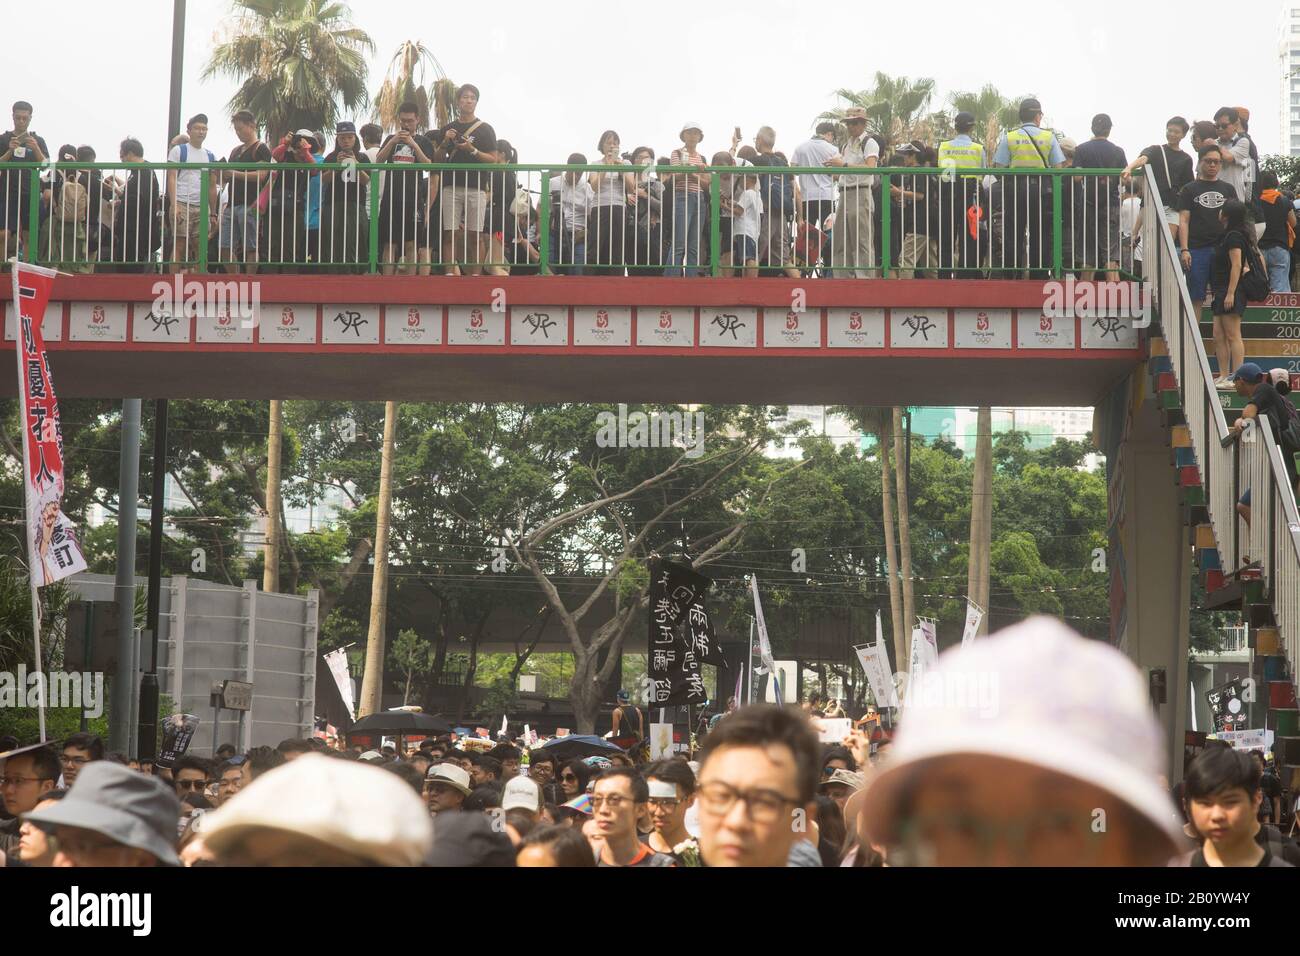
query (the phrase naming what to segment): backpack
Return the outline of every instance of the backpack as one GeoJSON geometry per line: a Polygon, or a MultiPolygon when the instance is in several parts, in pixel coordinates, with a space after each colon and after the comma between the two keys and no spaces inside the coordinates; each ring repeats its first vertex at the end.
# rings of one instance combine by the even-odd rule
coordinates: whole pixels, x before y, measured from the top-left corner
{"type": "Polygon", "coordinates": [[[1285,450],[1293,454],[1300,452],[1300,412],[1288,397],[1280,396],[1288,417],[1280,430],[1279,442],[1285,450]]]}
{"type": "Polygon", "coordinates": [[[69,178],[64,180],[60,188],[60,195],[52,211],[54,219],[61,224],[72,224],[79,223],[85,220],[88,211],[89,197],[88,189],[76,179],[69,178]]]}
{"type": "Polygon", "coordinates": [[[1244,296],[1247,302],[1263,302],[1270,294],[1267,270],[1257,245],[1247,237],[1243,250],[1243,269],[1239,283],[1239,290],[1244,296]]]}
{"type": "MultiPolygon", "coordinates": [[[[189,148],[188,144],[180,144],[180,162],[183,163],[187,162],[189,148]]],[[[215,163],[215,156],[210,150],[204,149],[203,151],[206,155],[209,163],[215,163]]]]}
{"type": "Polygon", "coordinates": [[[769,193],[773,212],[778,212],[783,217],[789,217],[795,215],[795,206],[793,182],[792,177],[788,175],[774,175],[769,177],[769,193]]]}

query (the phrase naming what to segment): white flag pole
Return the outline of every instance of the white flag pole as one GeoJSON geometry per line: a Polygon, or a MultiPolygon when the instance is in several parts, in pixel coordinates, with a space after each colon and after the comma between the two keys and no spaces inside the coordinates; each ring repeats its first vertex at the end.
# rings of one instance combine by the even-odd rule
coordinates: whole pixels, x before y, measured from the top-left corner
{"type": "Polygon", "coordinates": [[[40,743],[46,742],[45,706],[45,680],[43,674],[40,635],[40,610],[38,586],[35,578],[36,558],[31,530],[34,517],[31,513],[31,496],[29,492],[30,473],[28,461],[26,433],[27,403],[24,391],[22,316],[18,259],[13,257],[10,261],[12,281],[13,308],[15,324],[15,352],[19,403],[20,435],[23,463],[23,492],[30,593],[32,609],[33,633],[38,702],[38,727],[40,743]]]}

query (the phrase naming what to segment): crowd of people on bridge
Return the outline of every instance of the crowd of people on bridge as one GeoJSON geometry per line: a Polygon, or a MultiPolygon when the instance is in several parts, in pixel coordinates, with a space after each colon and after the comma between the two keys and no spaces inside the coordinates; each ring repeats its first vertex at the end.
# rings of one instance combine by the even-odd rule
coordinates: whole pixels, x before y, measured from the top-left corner
{"type": "MultiPolygon", "coordinates": [[[[372,255],[385,274],[531,274],[544,267],[557,274],[694,276],[717,265],[720,275],[873,278],[886,266],[899,277],[1045,276],[1055,266],[1053,208],[1060,205],[1060,265],[1084,278],[1141,273],[1140,216],[1162,215],[1179,239],[1194,296],[1213,288],[1215,308],[1231,309],[1237,287],[1225,258],[1214,255],[1222,238],[1253,224],[1273,292],[1290,290],[1296,201],[1259,162],[1245,107],[1221,107],[1210,122],[1170,118],[1162,141],[1130,160],[1112,140],[1112,120],[1100,112],[1081,143],[1045,127],[1041,102],[1029,97],[1019,105],[1019,125],[1002,131],[989,156],[973,113],[953,116],[954,135],[940,142],[893,142],[870,132],[864,108],[846,108],[839,122],[823,121],[786,155],[772,127],[761,127],[748,145],[734,128],[728,149],[705,151],[706,131],[695,121],[683,122],[675,149],[626,148],[616,129],[598,135],[593,153],[572,152],[565,168],[543,177],[494,168],[519,162],[515,148],[478,114],[479,90],[469,83],[457,90],[455,119],[439,129],[421,129],[421,112],[413,101],[399,106],[396,131],[386,135],[376,123],[339,122],[331,136],[304,128],[263,143],[259,118],[245,109],[230,116],[236,145],[220,157],[207,144],[212,130],[207,114],[196,114],[167,148],[162,179],[146,165],[146,147],[136,138],[123,139],[113,171],[58,165],[40,174],[38,234],[31,234],[32,171],[0,168],[0,246],[35,243],[38,258],[69,271],[145,272],[195,269],[203,251],[210,270],[367,272],[372,255]],[[1159,197],[1144,197],[1143,165],[1153,172],[1159,197]],[[930,171],[892,174],[887,185],[874,170],[883,167],[930,171]],[[1009,170],[997,176],[958,172],[993,167],[1009,170]],[[1060,174],[1065,169],[1112,171],[1108,174],[1060,174]],[[713,248],[711,222],[716,213],[719,243],[713,248]],[[543,223],[542,182],[550,189],[543,223]],[[786,174],[790,166],[825,171],[786,174]],[[1194,158],[1181,147],[1190,134],[1194,158]],[[426,171],[422,163],[457,167],[426,171]]],[[[0,135],[0,167],[23,162],[92,163],[99,157],[90,145],[50,147],[31,127],[33,106],[21,100],[13,106],[13,129],[0,135]]]]}
{"type": "MultiPolygon", "coordinates": [[[[1145,680],[1124,655],[1104,643],[1084,639],[1053,619],[1036,617],[947,654],[908,692],[896,730],[880,731],[874,713],[840,742],[821,742],[827,725],[810,706],[734,705],[709,723],[696,748],[649,762],[643,747],[564,750],[565,739],[426,738],[411,746],[335,747],[324,738],[291,739],[236,755],[233,745],[219,747],[211,760],[186,753],[164,767],[110,753],[92,733],[76,733],[61,743],[11,750],[0,768],[0,862],[12,867],[76,866],[325,865],[593,867],[882,867],[926,865],[1292,866],[1300,862],[1290,796],[1266,758],[1211,741],[1172,791],[1163,775],[1162,733],[1149,704],[1145,680]]],[[[622,712],[635,725],[635,707],[622,712]]]]}

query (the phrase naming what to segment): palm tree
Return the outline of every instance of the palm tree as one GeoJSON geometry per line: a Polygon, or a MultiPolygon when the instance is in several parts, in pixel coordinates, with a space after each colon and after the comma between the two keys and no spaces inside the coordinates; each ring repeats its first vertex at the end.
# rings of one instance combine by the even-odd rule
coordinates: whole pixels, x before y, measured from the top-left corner
{"type": "Polygon", "coordinates": [[[387,131],[397,128],[398,123],[397,112],[402,103],[412,101],[418,106],[420,129],[440,129],[452,120],[456,85],[448,78],[434,54],[419,41],[404,41],[390,63],[384,82],[374,102],[373,118],[387,131]],[[432,72],[434,81],[426,87],[426,74],[432,72]]]}
{"type": "Polygon", "coordinates": [[[927,124],[927,111],[934,94],[935,79],[922,77],[914,80],[905,77],[892,77],[880,71],[875,74],[873,87],[864,90],[838,89],[834,94],[846,102],[844,106],[822,113],[817,119],[841,122],[846,108],[861,107],[867,112],[867,133],[881,136],[890,144],[916,138],[927,124]]]}
{"type": "Polygon", "coordinates": [[[242,84],[227,106],[230,111],[249,109],[265,127],[268,139],[274,144],[287,132],[300,128],[319,130],[333,127],[342,110],[351,113],[367,106],[367,56],[374,53],[375,46],[369,35],[352,24],[350,7],[337,0],[233,0],[233,13],[202,74],[203,79],[219,76],[233,77],[242,84]]]}
{"type": "Polygon", "coordinates": [[[974,115],[976,123],[975,129],[983,134],[985,148],[990,158],[1002,132],[1019,125],[1019,104],[1025,97],[1006,98],[992,84],[987,84],[977,92],[958,92],[951,95],[949,100],[953,113],[964,111],[974,115]]]}

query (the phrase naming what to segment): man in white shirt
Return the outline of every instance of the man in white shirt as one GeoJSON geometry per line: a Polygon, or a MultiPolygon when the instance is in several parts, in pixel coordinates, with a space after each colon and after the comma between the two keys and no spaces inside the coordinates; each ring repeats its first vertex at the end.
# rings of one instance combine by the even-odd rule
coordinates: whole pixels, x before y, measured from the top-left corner
{"type": "MultiPolygon", "coordinates": [[[[588,216],[594,204],[594,193],[584,173],[579,170],[571,170],[551,179],[552,207],[551,235],[556,274],[583,275],[586,258],[586,229],[588,216]]],[[[567,165],[587,165],[585,154],[575,153],[568,156],[567,165]]]]}
{"type": "MultiPolygon", "coordinates": [[[[166,196],[169,207],[171,246],[168,258],[171,273],[183,272],[188,265],[197,263],[200,242],[205,242],[216,231],[220,212],[217,176],[208,175],[208,223],[199,222],[203,175],[199,168],[167,171],[166,196]]],[[[210,165],[215,161],[213,154],[202,146],[208,132],[208,119],[205,114],[196,114],[187,124],[188,143],[173,146],[168,155],[168,163],[210,165]]]]}
{"type": "MultiPolygon", "coordinates": [[[[829,174],[799,174],[797,178],[802,197],[802,208],[805,222],[819,229],[825,229],[825,221],[834,211],[835,190],[833,177],[829,174]]],[[[844,160],[833,144],[835,124],[827,120],[818,124],[814,137],[796,147],[791,157],[791,166],[796,167],[839,167],[844,165],[844,160]]],[[[814,258],[810,253],[808,267],[815,265],[814,258]]]]}
{"type": "MultiPolygon", "coordinates": [[[[855,174],[840,177],[840,202],[831,238],[833,278],[871,278],[877,275],[871,268],[874,263],[874,206],[872,188],[875,176],[855,174]]],[[[876,140],[866,134],[866,111],[859,106],[847,109],[844,120],[848,130],[848,139],[841,154],[843,167],[878,167],[880,149],[876,140]]]]}

